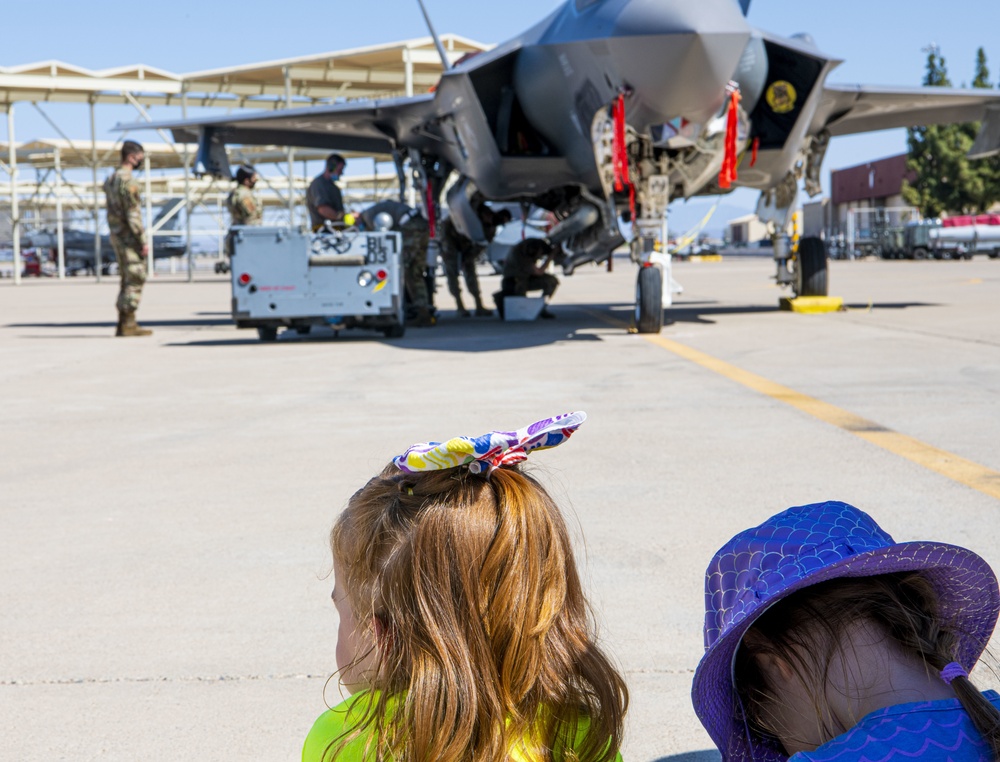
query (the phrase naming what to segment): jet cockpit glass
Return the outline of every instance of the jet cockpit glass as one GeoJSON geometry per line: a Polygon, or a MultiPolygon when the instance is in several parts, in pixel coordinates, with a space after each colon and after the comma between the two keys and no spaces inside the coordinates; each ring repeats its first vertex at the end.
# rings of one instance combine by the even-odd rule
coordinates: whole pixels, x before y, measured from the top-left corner
{"type": "Polygon", "coordinates": [[[575,7],[578,12],[582,11],[590,7],[598,4],[604,1],[602,0],[575,0],[575,7]]]}

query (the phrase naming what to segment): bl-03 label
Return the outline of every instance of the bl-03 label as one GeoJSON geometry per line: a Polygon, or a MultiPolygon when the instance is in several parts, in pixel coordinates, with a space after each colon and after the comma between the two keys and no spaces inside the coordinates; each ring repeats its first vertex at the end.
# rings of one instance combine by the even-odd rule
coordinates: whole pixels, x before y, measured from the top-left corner
{"type": "Polygon", "coordinates": [[[372,235],[366,237],[366,249],[365,262],[370,265],[377,264],[386,264],[390,254],[395,255],[397,252],[397,240],[395,236],[378,236],[372,235]]]}

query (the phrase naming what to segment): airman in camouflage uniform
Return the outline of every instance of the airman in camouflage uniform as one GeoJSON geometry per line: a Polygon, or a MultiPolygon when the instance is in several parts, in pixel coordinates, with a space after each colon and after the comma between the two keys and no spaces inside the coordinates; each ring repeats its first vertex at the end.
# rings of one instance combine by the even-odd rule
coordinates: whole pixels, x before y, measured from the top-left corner
{"type": "Polygon", "coordinates": [[[240,226],[258,226],[262,224],[262,205],[252,192],[259,176],[256,171],[251,165],[243,165],[238,168],[236,175],[237,186],[229,195],[226,200],[226,204],[231,216],[231,226],[225,242],[225,252],[228,258],[232,256],[232,245],[233,227],[240,226]]]}
{"type": "MultiPolygon", "coordinates": [[[[476,267],[477,260],[484,249],[458,230],[450,216],[443,224],[442,232],[440,237],[441,257],[445,272],[449,291],[455,299],[459,316],[468,318],[471,314],[463,303],[459,278],[460,271],[464,276],[466,285],[475,302],[475,316],[480,317],[492,316],[492,311],[483,305],[476,267]]],[[[508,210],[494,211],[487,206],[484,199],[480,196],[476,200],[476,212],[482,226],[487,241],[492,241],[496,234],[497,228],[511,220],[511,216],[508,210]]]]}
{"type": "Polygon", "coordinates": [[[429,242],[429,224],[419,211],[399,201],[388,199],[379,202],[362,212],[360,216],[361,223],[367,230],[375,230],[375,217],[381,213],[391,215],[393,222],[392,229],[401,233],[403,254],[402,265],[405,286],[412,314],[408,324],[418,327],[429,327],[435,324],[426,276],[427,260],[427,250],[429,242]]]}
{"type": "Polygon", "coordinates": [[[147,273],[147,258],[149,251],[141,216],[141,199],[139,187],[133,176],[133,171],[143,163],[144,151],[141,145],[133,141],[125,141],[121,150],[122,164],[106,181],[104,185],[107,201],[106,209],[111,241],[118,265],[121,282],[117,303],[119,318],[115,336],[141,336],[149,335],[153,332],[138,325],[135,316],[140,300],[147,273]]]}
{"type": "Polygon", "coordinates": [[[500,291],[493,295],[503,318],[503,299],[507,296],[525,296],[528,291],[541,290],[546,301],[539,316],[550,319],[556,316],[547,309],[548,302],[558,287],[559,279],[545,271],[549,263],[559,258],[560,248],[546,239],[538,238],[528,238],[513,246],[505,260],[500,291]]]}
{"type": "Polygon", "coordinates": [[[418,327],[435,325],[435,321],[431,309],[426,275],[427,263],[427,252],[429,241],[429,223],[418,211],[398,228],[401,234],[404,259],[404,281],[416,314],[411,322],[418,327]]]}

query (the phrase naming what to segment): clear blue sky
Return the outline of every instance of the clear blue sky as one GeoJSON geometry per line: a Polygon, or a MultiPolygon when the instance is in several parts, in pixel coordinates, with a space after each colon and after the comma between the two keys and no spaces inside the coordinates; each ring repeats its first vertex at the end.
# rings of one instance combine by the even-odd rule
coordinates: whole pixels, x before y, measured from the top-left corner
{"type": "MultiPolygon", "coordinates": [[[[8,3],[4,11],[5,42],[0,49],[0,65],[9,66],[52,59],[95,69],[142,63],[179,73],[380,43],[427,35],[416,0],[378,0],[322,3],[289,0],[276,4],[251,2],[178,0],[144,3],[112,1],[85,3],[54,0],[40,8],[27,3],[8,3]]],[[[1000,0],[953,0],[946,4],[924,0],[842,0],[822,3],[799,0],[754,0],[749,17],[753,25],[781,34],[810,32],[822,50],[846,61],[830,78],[830,82],[918,86],[924,71],[924,47],[935,42],[946,59],[951,79],[957,86],[972,81],[976,48],[985,47],[994,85],[1000,82],[1000,0]]],[[[496,4],[476,0],[424,0],[439,32],[453,32],[484,42],[500,42],[519,33],[559,5],[552,0],[505,0],[496,4]]],[[[905,151],[905,133],[899,130],[834,140],[824,166],[828,171],[905,151]]],[[[89,131],[86,107],[70,105],[48,109],[71,137],[85,137],[89,131]]],[[[18,109],[18,141],[53,136],[53,130],[26,104],[18,109]]],[[[107,129],[120,120],[133,121],[134,111],[99,108],[98,137],[114,138],[107,129]]],[[[742,190],[724,202],[729,207],[751,208],[756,196],[742,190]]],[[[676,208],[677,217],[698,216],[697,210],[676,208]]],[[[172,117],[176,111],[158,110],[161,117],[172,117]]]]}

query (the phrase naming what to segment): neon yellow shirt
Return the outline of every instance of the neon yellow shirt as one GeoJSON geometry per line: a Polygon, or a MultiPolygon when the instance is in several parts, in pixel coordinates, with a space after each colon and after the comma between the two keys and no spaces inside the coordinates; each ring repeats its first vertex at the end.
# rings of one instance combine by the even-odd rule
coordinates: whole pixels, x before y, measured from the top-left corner
{"type": "MultiPolygon", "coordinates": [[[[305,741],[302,754],[302,762],[332,762],[332,748],[336,747],[336,741],[351,729],[352,725],[361,721],[367,708],[367,698],[370,694],[365,690],[352,696],[337,706],[325,712],[316,720],[305,741]]],[[[336,758],[336,762],[365,762],[364,751],[371,737],[371,731],[365,731],[347,743],[336,758]]],[[[537,757],[523,744],[511,750],[510,759],[514,762],[533,762],[537,757]]],[[[576,735],[576,745],[582,745],[588,727],[583,721],[576,735]]],[[[553,756],[556,762],[560,762],[563,757],[558,751],[553,756]]],[[[620,753],[616,755],[616,762],[623,762],[620,753]]]]}

